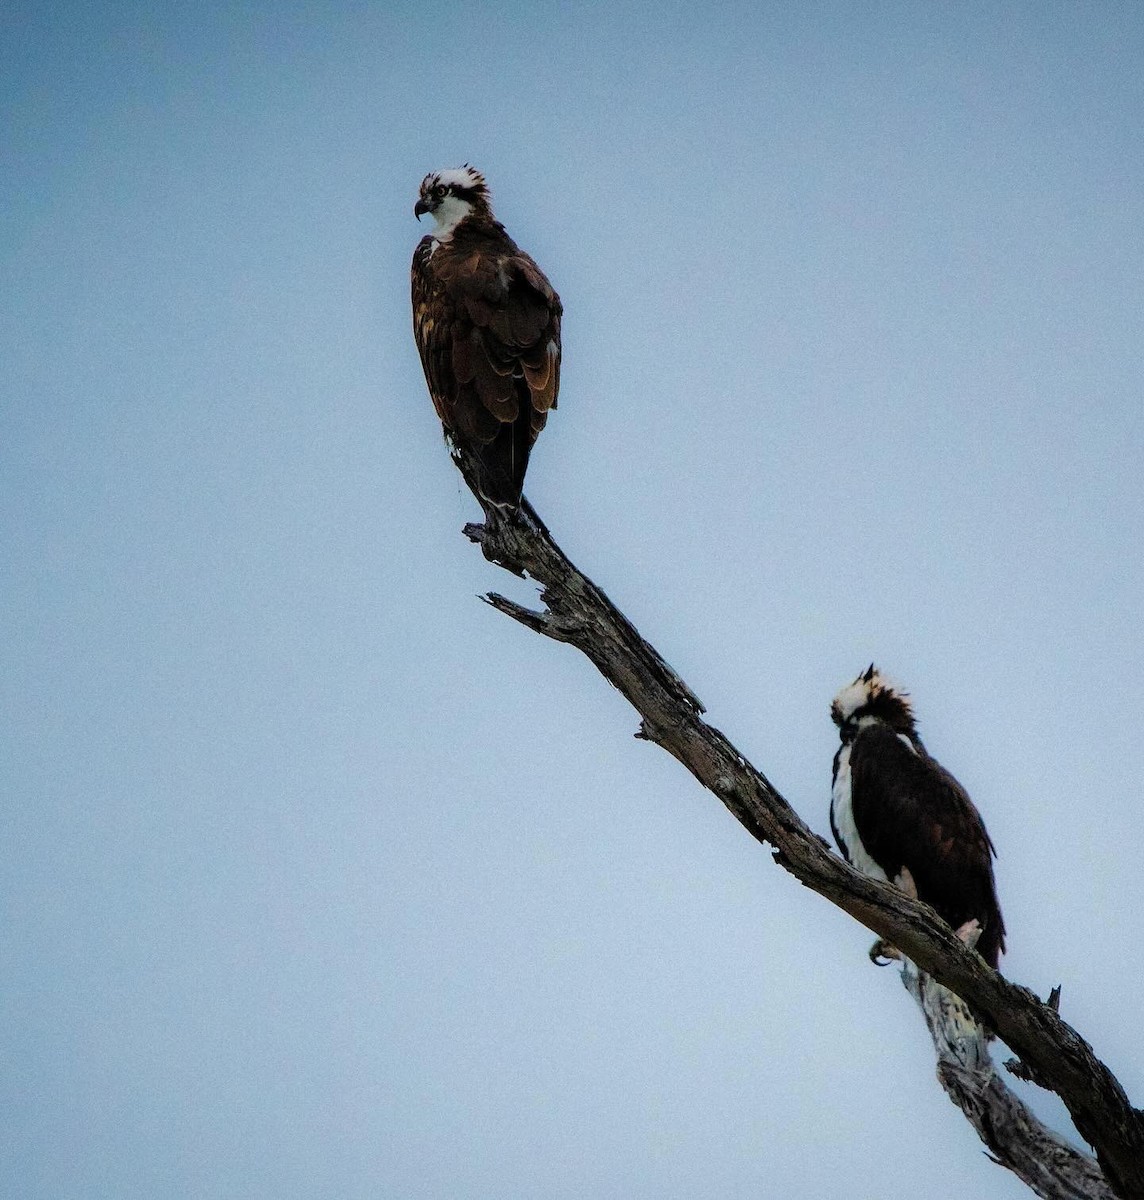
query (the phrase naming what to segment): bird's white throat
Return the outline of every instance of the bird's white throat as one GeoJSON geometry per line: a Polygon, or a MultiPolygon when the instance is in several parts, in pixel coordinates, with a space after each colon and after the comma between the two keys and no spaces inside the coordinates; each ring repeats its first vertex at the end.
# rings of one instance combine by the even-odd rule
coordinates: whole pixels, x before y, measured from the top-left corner
{"type": "Polygon", "coordinates": [[[473,206],[469,201],[450,193],[441,202],[432,214],[436,226],[432,236],[439,242],[448,240],[459,223],[473,211],[473,206]]]}

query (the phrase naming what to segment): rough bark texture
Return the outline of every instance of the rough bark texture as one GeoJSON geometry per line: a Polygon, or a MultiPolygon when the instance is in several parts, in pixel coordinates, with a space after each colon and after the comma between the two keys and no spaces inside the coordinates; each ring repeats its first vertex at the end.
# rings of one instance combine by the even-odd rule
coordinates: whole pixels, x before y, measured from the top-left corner
{"type": "MultiPolygon", "coordinates": [[[[531,610],[492,592],[485,600],[537,633],[578,647],[625,696],[642,718],[638,735],[658,744],[679,760],[702,785],[714,793],[753,836],[773,847],[775,860],[803,884],[828,899],[899,950],[921,970],[967,1001],[977,1018],[994,1030],[1019,1056],[1025,1077],[1061,1096],[1081,1136],[1095,1149],[1106,1190],[1085,1190],[1078,1172],[1070,1190],[1040,1193],[1055,1196],[1104,1196],[1110,1191],[1125,1200],[1144,1200],[1144,1114],[1131,1106],[1120,1084],[1078,1033],[1048,1003],[989,968],[977,953],[968,949],[930,907],[885,884],[863,876],[830,851],[767,780],[717,729],[702,720],[703,706],[689,688],[594,583],[574,567],[525,500],[518,516],[491,513],[487,525],[468,525],[465,531],[489,560],[539,583],[543,610],[531,610]]],[[[966,1081],[950,1062],[941,1067],[943,1085],[955,1081],[970,1110],[992,1113],[970,1073],[966,1081]]],[[[463,451],[454,454],[468,483],[476,476],[463,451]]]]}
{"type": "Polygon", "coordinates": [[[902,966],[903,983],[921,1008],[938,1057],[937,1074],[943,1088],[973,1126],[995,1162],[1012,1171],[1038,1195],[1048,1200],[1111,1200],[1114,1194],[1095,1159],[1077,1150],[1037,1118],[1006,1083],[991,1061],[987,1031],[973,1019],[963,1001],[907,959],[902,966]]]}

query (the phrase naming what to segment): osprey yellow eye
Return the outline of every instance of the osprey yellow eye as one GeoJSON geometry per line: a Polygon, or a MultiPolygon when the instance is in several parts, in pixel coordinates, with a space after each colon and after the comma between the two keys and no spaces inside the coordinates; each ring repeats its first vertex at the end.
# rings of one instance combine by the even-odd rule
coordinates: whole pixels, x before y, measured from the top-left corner
{"type": "Polygon", "coordinates": [[[437,199],[443,199],[447,192],[447,188],[443,185],[438,184],[433,189],[432,194],[437,199]]]}

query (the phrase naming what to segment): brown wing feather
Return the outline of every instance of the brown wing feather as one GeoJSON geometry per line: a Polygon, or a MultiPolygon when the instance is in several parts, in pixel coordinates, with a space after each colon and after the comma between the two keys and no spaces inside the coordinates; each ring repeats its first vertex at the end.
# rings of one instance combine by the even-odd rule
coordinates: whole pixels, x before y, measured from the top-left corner
{"type": "Polygon", "coordinates": [[[489,487],[508,494],[503,500],[518,501],[528,455],[552,408],[556,408],[559,386],[561,301],[541,270],[494,222],[463,222],[449,241],[432,250],[432,239],[423,239],[414,256],[412,282],[415,335],[433,402],[447,432],[460,437],[487,459],[490,472],[500,478],[489,487]]]}
{"type": "Polygon", "coordinates": [[[863,845],[891,880],[908,866],[917,886],[919,898],[931,904],[954,929],[975,918],[983,927],[977,950],[995,967],[1004,944],[1004,924],[996,894],[992,863],[994,850],[980,815],[959,781],[926,753],[914,754],[887,725],[874,725],[862,731],[853,743],[850,760],[854,822],[863,845]]]}
{"type": "Polygon", "coordinates": [[[432,239],[427,237],[422,239],[415,251],[411,274],[414,335],[432,401],[439,417],[448,430],[453,426],[452,403],[457,389],[453,354],[452,307],[439,283],[428,267],[432,239]]]}

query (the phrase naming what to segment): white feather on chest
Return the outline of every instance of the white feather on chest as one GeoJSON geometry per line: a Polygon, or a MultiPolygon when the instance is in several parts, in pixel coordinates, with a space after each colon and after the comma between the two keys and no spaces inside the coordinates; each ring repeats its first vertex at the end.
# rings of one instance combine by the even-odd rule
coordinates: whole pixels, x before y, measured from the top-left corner
{"type": "Polygon", "coordinates": [[[867,876],[883,881],[888,881],[887,875],[867,852],[859,836],[853,816],[852,791],[852,777],[850,763],[852,745],[844,745],[838,756],[832,791],[831,812],[833,825],[843,845],[846,856],[853,866],[867,876]]]}

